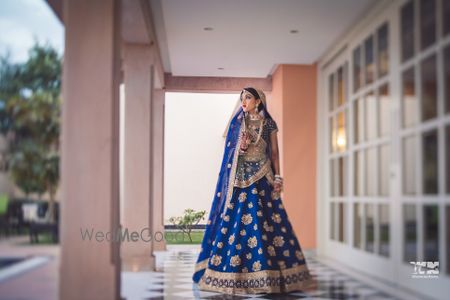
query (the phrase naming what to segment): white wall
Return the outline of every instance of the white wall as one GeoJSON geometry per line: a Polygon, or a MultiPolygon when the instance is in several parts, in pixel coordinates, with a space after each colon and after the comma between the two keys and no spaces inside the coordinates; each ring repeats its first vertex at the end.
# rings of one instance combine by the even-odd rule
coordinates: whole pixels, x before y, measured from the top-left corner
{"type": "Polygon", "coordinates": [[[238,94],[177,93],[166,93],[165,104],[165,148],[164,201],[164,217],[166,224],[169,224],[168,219],[173,216],[182,215],[185,208],[191,208],[197,210],[207,210],[205,220],[200,223],[205,223],[211,207],[223,154],[225,140],[222,135],[239,97],[238,94]]]}

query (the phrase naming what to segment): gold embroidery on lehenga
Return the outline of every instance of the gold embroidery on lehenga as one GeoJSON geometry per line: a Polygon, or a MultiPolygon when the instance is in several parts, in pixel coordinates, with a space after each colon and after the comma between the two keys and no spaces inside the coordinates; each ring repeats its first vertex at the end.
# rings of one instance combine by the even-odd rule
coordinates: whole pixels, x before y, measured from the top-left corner
{"type": "Polygon", "coordinates": [[[247,242],[248,246],[251,248],[253,248],[257,246],[257,240],[256,236],[252,236],[254,237],[250,237],[247,242]]]}
{"type": "Polygon", "coordinates": [[[240,255],[235,255],[231,257],[230,261],[230,265],[233,267],[235,267],[241,264],[241,260],[239,256],[240,255]]]}
{"type": "Polygon", "coordinates": [[[257,261],[255,261],[252,266],[252,270],[255,271],[260,271],[261,269],[261,264],[259,260],[257,261]]]}
{"type": "Polygon", "coordinates": [[[217,266],[221,264],[222,257],[219,255],[216,254],[212,256],[211,259],[211,264],[214,264],[212,265],[217,266]]]}
{"type": "Polygon", "coordinates": [[[278,247],[282,247],[283,246],[285,242],[283,236],[275,236],[273,240],[273,242],[274,246],[278,247]]]}
{"type": "Polygon", "coordinates": [[[253,219],[250,213],[248,214],[244,214],[241,218],[242,223],[245,225],[247,225],[251,223],[253,219]]]}
{"type": "Polygon", "coordinates": [[[270,256],[275,256],[276,254],[275,249],[274,247],[270,245],[270,246],[267,247],[268,252],[270,256]]]}
{"type": "MultiPolygon", "coordinates": [[[[202,278],[199,283],[199,288],[203,290],[207,290],[231,294],[235,293],[239,294],[258,293],[270,293],[289,292],[295,290],[301,290],[313,285],[315,281],[310,274],[306,264],[303,264],[295,267],[278,270],[262,270],[249,273],[246,267],[242,268],[242,273],[224,272],[217,271],[207,268],[202,278]]],[[[272,263],[268,261],[270,266],[272,263]]]]}

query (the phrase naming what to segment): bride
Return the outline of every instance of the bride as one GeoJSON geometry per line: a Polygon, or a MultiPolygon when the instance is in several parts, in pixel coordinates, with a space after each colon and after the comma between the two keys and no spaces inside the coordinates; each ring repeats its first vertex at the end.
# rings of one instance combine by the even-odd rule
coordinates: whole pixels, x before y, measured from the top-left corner
{"type": "Polygon", "coordinates": [[[280,170],[277,135],[278,128],[276,123],[268,112],[264,93],[251,87],[246,87],[241,92],[240,97],[241,105],[230,122],[225,143],[224,154],[214,197],[199,255],[192,280],[199,285],[199,289],[220,292],[229,294],[280,293],[304,289],[311,284],[312,280],[303,252],[285,211],[280,194],[283,189],[283,179],[280,175],[280,170]]]}

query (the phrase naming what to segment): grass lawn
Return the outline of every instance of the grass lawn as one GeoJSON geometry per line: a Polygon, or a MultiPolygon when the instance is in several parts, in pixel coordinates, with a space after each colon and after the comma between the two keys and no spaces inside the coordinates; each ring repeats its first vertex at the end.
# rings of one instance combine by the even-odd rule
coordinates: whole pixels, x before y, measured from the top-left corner
{"type": "Polygon", "coordinates": [[[166,231],[165,234],[166,243],[169,244],[199,244],[203,241],[204,231],[195,231],[191,232],[192,242],[190,240],[187,234],[183,233],[180,231],[166,231]]]}

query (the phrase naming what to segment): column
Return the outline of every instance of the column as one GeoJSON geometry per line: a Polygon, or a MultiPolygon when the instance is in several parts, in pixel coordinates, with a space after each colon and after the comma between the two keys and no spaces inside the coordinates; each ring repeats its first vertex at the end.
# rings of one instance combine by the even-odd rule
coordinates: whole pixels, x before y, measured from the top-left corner
{"type": "Polygon", "coordinates": [[[61,247],[59,283],[59,299],[120,299],[120,260],[118,243],[108,242],[105,237],[119,227],[119,172],[118,168],[119,130],[119,57],[119,1],[66,0],[63,4],[64,8],[65,38],[65,51],[63,71],[63,91],[61,145],[61,178],[62,190],[60,234],[61,247]],[[84,241],[80,232],[86,230],[93,234],[90,239],[86,235],[84,241]]]}
{"type": "Polygon", "coordinates": [[[124,136],[124,161],[123,220],[123,230],[127,230],[131,234],[136,231],[139,236],[136,240],[125,241],[121,247],[122,266],[126,270],[138,271],[145,270],[154,270],[154,259],[152,255],[152,245],[154,237],[152,219],[152,167],[151,153],[152,119],[152,105],[153,73],[152,69],[153,55],[151,46],[146,44],[134,44],[128,43],[123,46],[123,64],[125,89],[124,136]]]}

